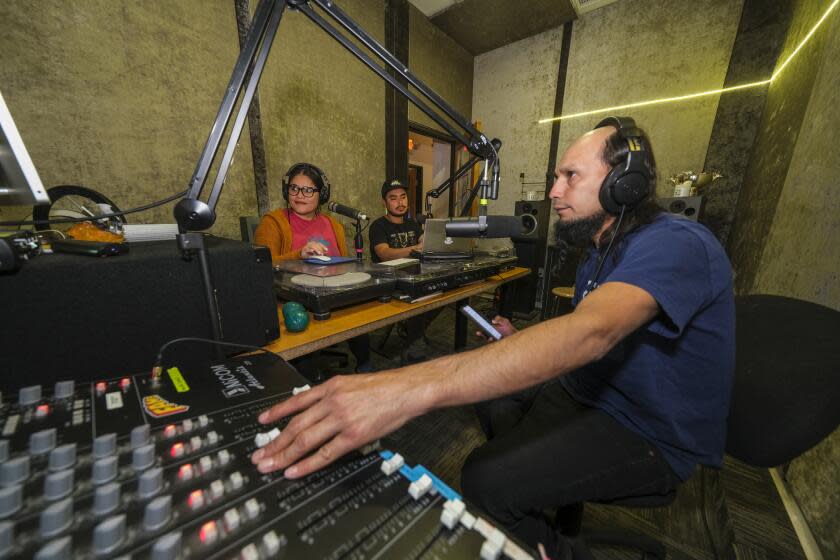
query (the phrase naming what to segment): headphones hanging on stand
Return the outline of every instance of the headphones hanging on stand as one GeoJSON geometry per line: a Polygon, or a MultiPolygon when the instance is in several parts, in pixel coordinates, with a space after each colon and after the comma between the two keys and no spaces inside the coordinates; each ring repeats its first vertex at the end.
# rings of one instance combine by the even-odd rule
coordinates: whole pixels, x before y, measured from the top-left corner
{"type": "Polygon", "coordinates": [[[316,174],[315,185],[319,190],[319,206],[327,203],[330,197],[330,183],[325,173],[319,168],[312,164],[304,162],[293,164],[282,178],[282,195],[287,204],[289,199],[289,192],[290,180],[300,174],[305,174],[304,171],[309,171],[316,174]]]}
{"type": "Polygon", "coordinates": [[[614,166],[607,175],[603,182],[599,192],[599,200],[604,209],[610,214],[617,215],[621,213],[623,206],[629,211],[641,202],[649,195],[651,180],[649,164],[649,151],[641,132],[632,118],[612,116],[601,120],[595,127],[613,126],[617,129],[620,136],[627,144],[628,150],[625,161],[614,166]]]}

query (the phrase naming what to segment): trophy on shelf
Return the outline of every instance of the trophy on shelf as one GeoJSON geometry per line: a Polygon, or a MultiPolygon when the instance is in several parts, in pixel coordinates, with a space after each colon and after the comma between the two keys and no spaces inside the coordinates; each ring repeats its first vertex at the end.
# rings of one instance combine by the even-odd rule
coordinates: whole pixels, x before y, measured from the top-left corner
{"type": "Polygon", "coordinates": [[[669,177],[669,182],[674,186],[673,197],[684,197],[695,196],[704,194],[710,184],[722,177],[722,174],[714,171],[696,173],[693,171],[685,171],[669,177]]]}

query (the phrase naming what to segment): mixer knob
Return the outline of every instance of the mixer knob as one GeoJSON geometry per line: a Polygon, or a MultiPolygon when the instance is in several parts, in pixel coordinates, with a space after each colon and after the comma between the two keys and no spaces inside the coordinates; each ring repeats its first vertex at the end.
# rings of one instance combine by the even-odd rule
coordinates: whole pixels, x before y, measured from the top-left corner
{"type": "Polygon", "coordinates": [[[153,465],[155,461],[155,448],[151,443],[134,449],[132,453],[132,467],[137,471],[141,471],[147,469],[153,465]]]}
{"type": "Polygon", "coordinates": [[[73,556],[72,553],[72,539],[70,536],[66,536],[55,540],[42,547],[35,555],[34,560],[71,560],[73,556]]]}
{"type": "Polygon", "coordinates": [[[136,449],[150,443],[150,426],[147,424],[143,424],[132,429],[130,436],[130,445],[131,449],[136,449]]]}
{"type": "Polygon", "coordinates": [[[1,463],[7,460],[9,455],[9,444],[8,440],[2,439],[0,442],[0,463],[1,463]]]}
{"type": "Polygon", "coordinates": [[[254,543],[250,543],[241,549],[239,556],[240,560],[260,560],[260,553],[258,549],[254,543]]]}
{"type": "Polygon", "coordinates": [[[285,535],[278,536],[275,531],[271,530],[263,536],[262,543],[266,553],[267,557],[271,558],[277,555],[281,547],[286,545],[287,541],[285,535]]]}
{"type": "Polygon", "coordinates": [[[125,537],[126,529],[126,516],[122,514],[117,516],[113,516],[103,521],[96,526],[94,530],[93,547],[94,553],[98,556],[102,556],[109,555],[117,549],[122,543],[125,537]]]}
{"type": "Polygon", "coordinates": [[[118,468],[117,457],[111,456],[95,461],[92,468],[92,474],[91,478],[94,485],[101,485],[111,481],[117,476],[118,468]]]}
{"type": "Polygon", "coordinates": [[[0,489],[0,519],[2,519],[10,516],[17,512],[22,506],[23,488],[20,484],[6,488],[0,489]]]}
{"type": "Polygon", "coordinates": [[[6,461],[0,464],[0,486],[4,487],[14,485],[22,482],[28,478],[30,470],[30,458],[27,454],[6,461]]]}
{"type": "Polygon", "coordinates": [[[71,397],[75,391],[75,384],[73,380],[69,380],[67,381],[60,381],[55,384],[54,391],[54,398],[59,399],[63,399],[71,397]]]}
{"type": "Polygon", "coordinates": [[[141,475],[138,481],[138,493],[141,499],[145,499],[150,498],[157,494],[163,488],[163,472],[162,468],[158,467],[153,469],[148,470],[141,475]]]}
{"type": "Polygon", "coordinates": [[[43,430],[31,434],[29,440],[29,450],[32,455],[40,455],[50,452],[56,445],[57,435],[57,431],[54,427],[49,429],[43,430]]]}
{"type": "Polygon", "coordinates": [[[116,433],[110,433],[95,438],[93,444],[93,458],[98,459],[114,454],[116,450],[117,438],[116,433]]]}
{"type": "Polygon", "coordinates": [[[232,532],[236,530],[240,526],[241,518],[240,514],[236,508],[230,508],[225,512],[224,516],[224,521],[227,531],[232,532]]]}
{"type": "Polygon", "coordinates": [[[151,553],[151,560],[176,560],[180,554],[182,543],[182,536],[180,532],[172,532],[163,536],[153,545],[151,553]]]}
{"type": "Polygon", "coordinates": [[[62,499],[72,493],[74,482],[74,472],[71,468],[67,470],[51,473],[44,480],[44,497],[49,501],[54,501],[62,499]]]}
{"type": "Polygon", "coordinates": [[[112,512],[119,506],[120,500],[120,486],[116,483],[110,483],[97,488],[94,495],[94,503],[93,510],[95,515],[99,516],[103,516],[112,512]]]}
{"type": "Polygon", "coordinates": [[[165,525],[170,520],[172,505],[172,499],[171,495],[165,495],[156,498],[149,503],[145,509],[143,523],[146,531],[156,531],[165,525]]]}
{"type": "Polygon", "coordinates": [[[19,406],[27,406],[36,403],[41,400],[41,385],[34,385],[21,388],[19,391],[19,406]]]}
{"type": "Polygon", "coordinates": [[[14,545],[14,523],[10,521],[0,522],[0,558],[4,558],[8,557],[10,552],[14,545]]]}
{"type": "Polygon", "coordinates": [[[40,535],[44,538],[50,538],[64,531],[71,525],[73,518],[73,500],[68,498],[53,504],[43,510],[40,516],[40,535]]]}
{"type": "Polygon", "coordinates": [[[72,467],[76,461],[76,443],[69,443],[57,447],[50,452],[49,459],[49,470],[53,471],[57,471],[72,467]]]}

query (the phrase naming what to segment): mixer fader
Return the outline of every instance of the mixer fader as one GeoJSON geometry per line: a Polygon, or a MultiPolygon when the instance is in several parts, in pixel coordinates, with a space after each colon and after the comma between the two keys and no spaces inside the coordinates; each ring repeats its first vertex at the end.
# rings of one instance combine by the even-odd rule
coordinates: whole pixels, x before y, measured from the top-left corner
{"type": "Polygon", "coordinates": [[[252,452],[278,435],[285,425],[261,426],[254,420],[261,411],[305,388],[307,381],[290,367],[271,356],[261,355],[231,360],[202,371],[188,372],[169,367],[157,381],[147,374],[118,376],[83,385],[61,380],[50,388],[22,387],[15,399],[3,394],[0,411],[0,558],[36,558],[40,560],[119,557],[162,560],[198,558],[287,559],[444,558],[533,558],[530,552],[470,509],[455,492],[421,466],[410,467],[400,455],[386,451],[351,454],[330,467],[299,480],[287,480],[279,473],[261,474],[249,463],[252,452]]]}

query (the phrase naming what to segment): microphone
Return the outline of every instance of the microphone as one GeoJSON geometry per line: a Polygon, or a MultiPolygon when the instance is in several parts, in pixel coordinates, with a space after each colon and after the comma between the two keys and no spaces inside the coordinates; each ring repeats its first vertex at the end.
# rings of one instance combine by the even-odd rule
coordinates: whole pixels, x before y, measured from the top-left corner
{"type": "Polygon", "coordinates": [[[368,220],[367,215],[358,210],[341,204],[336,202],[329,202],[327,206],[329,210],[346,217],[357,220],[368,220]]]}
{"type": "Polygon", "coordinates": [[[523,214],[518,216],[498,215],[486,215],[486,227],[482,230],[478,221],[473,219],[465,220],[453,220],[446,222],[445,227],[446,237],[471,237],[494,238],[504,238],[508,237],[525,238],[535,237],[538,224],[536,218],[530,214],[523,214]]]}

